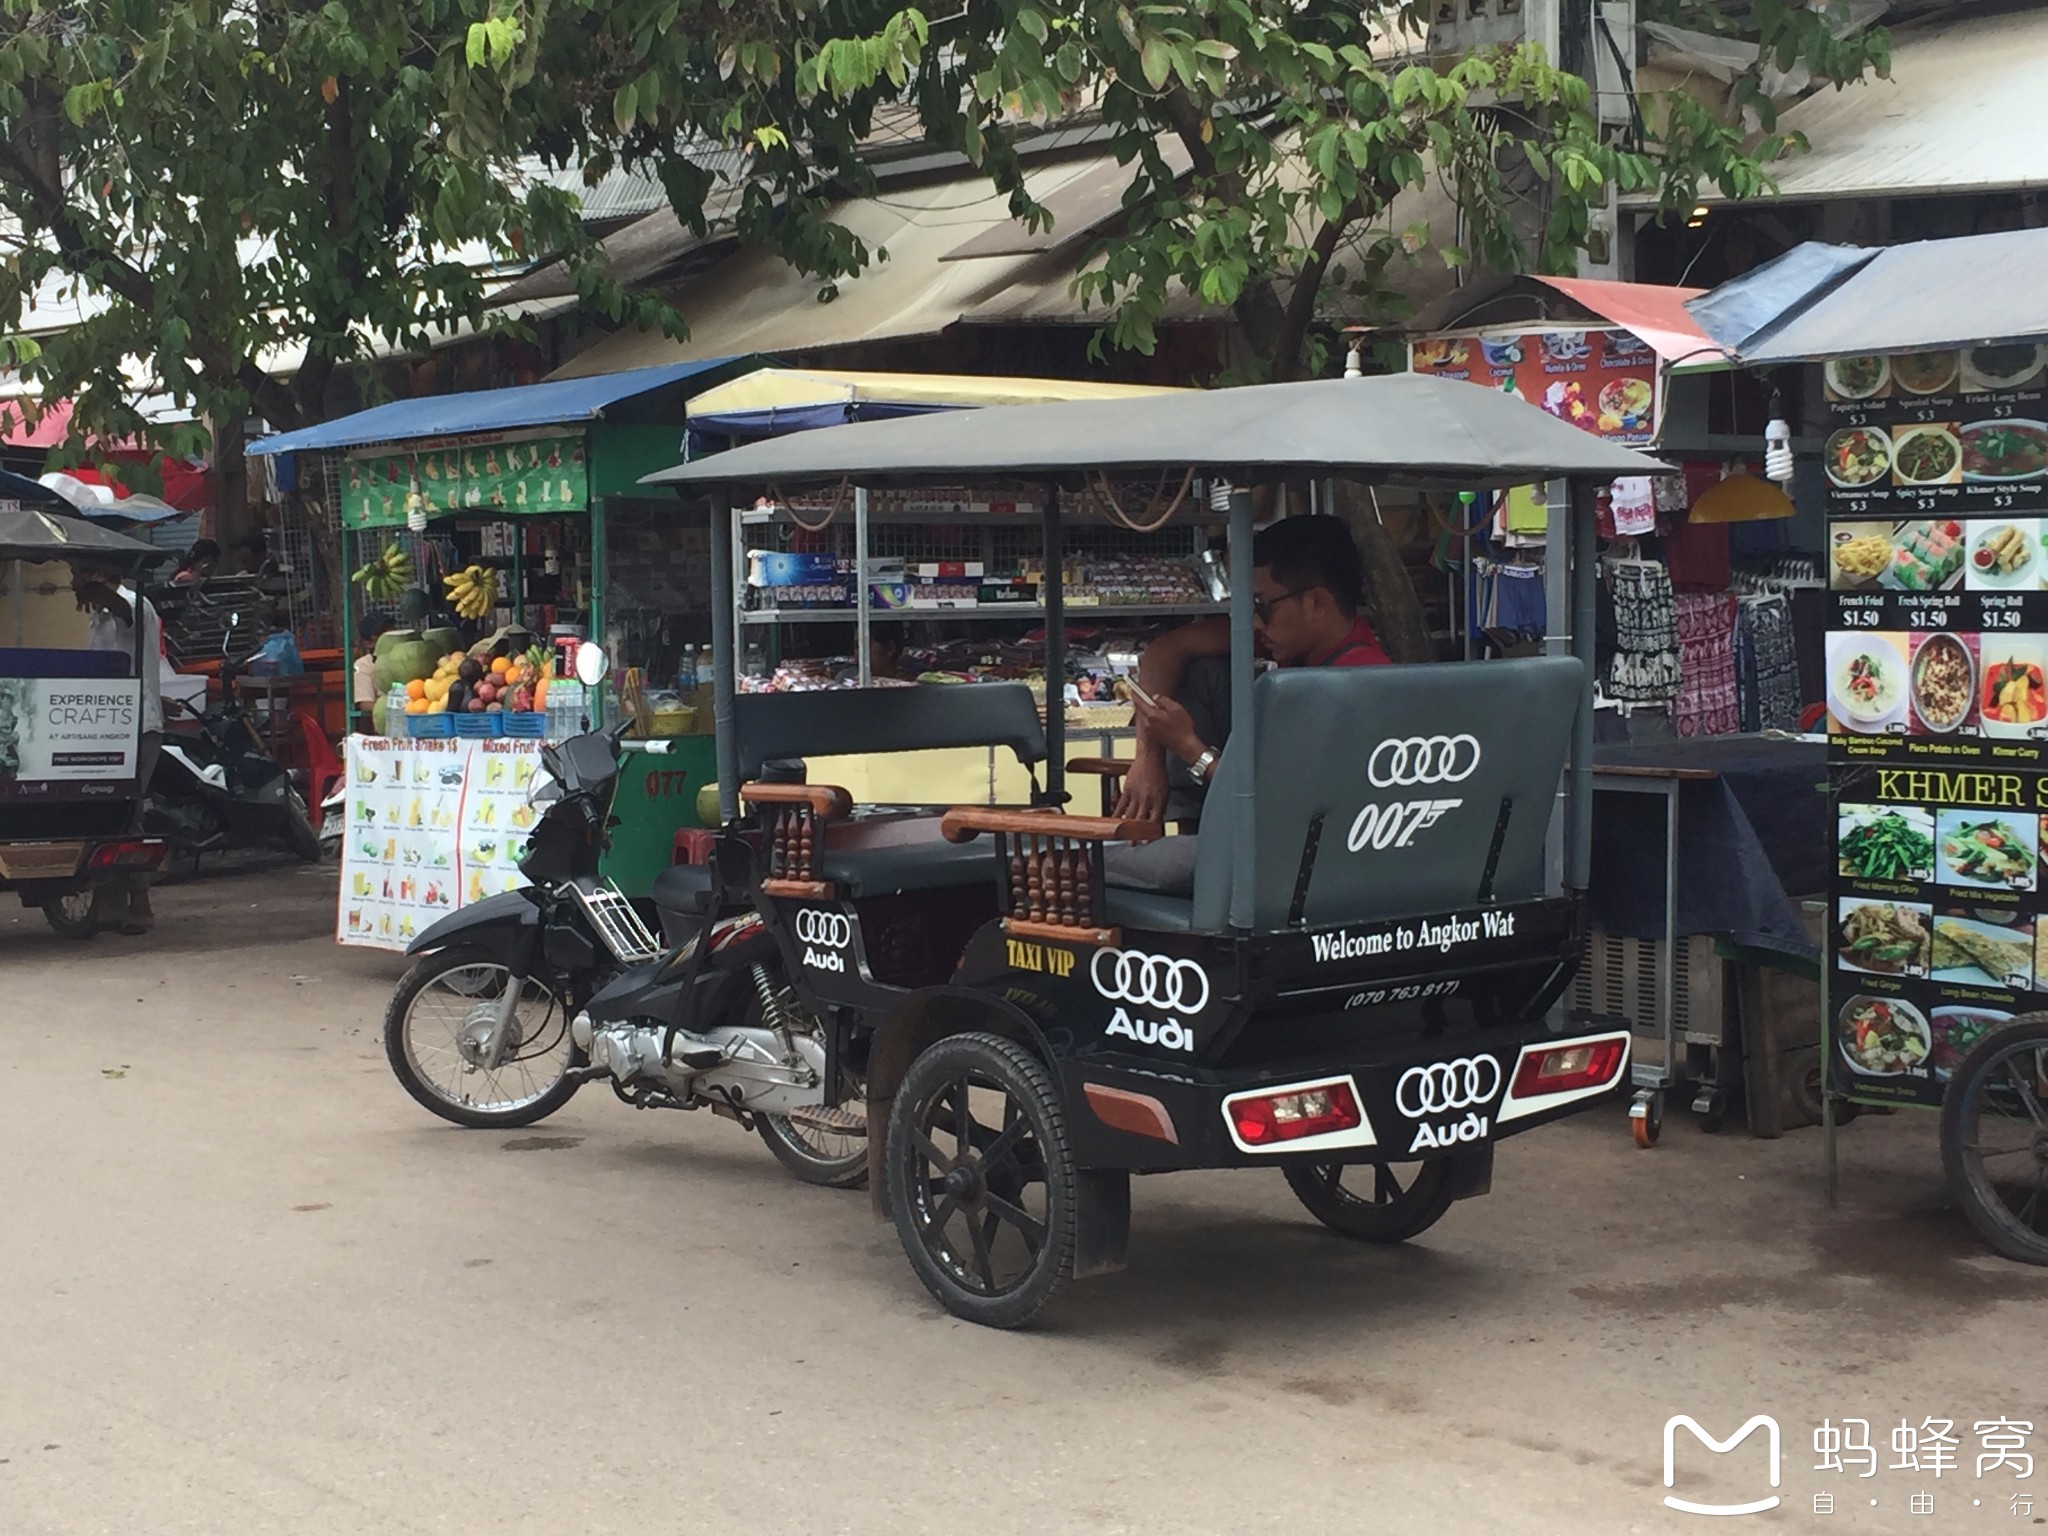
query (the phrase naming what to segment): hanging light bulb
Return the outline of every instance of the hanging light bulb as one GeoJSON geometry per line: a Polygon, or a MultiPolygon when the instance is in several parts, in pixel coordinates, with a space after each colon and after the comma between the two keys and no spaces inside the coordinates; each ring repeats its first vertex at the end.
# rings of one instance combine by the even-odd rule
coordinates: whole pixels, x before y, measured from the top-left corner
{"type": "Polygon", "coordinates": [[[1771,418],[1766,427],[1764,465],[1766,478],[1780,484],[1790,483],[1795,477],[1795,465],[1791,442],[1791,430],[1783,415],[1782,397],[1774,391],[1771,403],[1771,418]]]}
{"type": "Polygon", "coordinates": [[[411,482],[406,502],[406,518],[408,530],[416,534],[425,533],[428,523],[426,502],[416,477],[411,482]]]}

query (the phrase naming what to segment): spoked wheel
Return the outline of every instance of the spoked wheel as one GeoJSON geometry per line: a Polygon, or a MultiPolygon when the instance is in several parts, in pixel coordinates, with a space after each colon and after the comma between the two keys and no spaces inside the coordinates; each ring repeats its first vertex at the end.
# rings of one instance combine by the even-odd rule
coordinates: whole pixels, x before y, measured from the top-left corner
{"type": "Polygon", "coordinates": [[[1356,1240],[1389,1243],[1404,1241],[1425,1231],[1444,1215],[1452,1203],[1451,1166],[1446,1160],[1415,1163],[1313,1164],[1285,1168],[1287,1184],[1310,1213],[1332,1230],[1356,1240]]]}
{"type": "Polygon", "coordinates": [[[843,1105],[779,1115],[762,1114],[755,1117],[758,1133],[778,1160],[801,1181],[827,1188],[855,1188],[864,1184],[867,1176],[867,1121],[864,1089],[856,1077],[853,1096],[843,1105]]]}
{"type": "Polygon", "coordinates": [[[402,980],[386,1013],[385,1044],[389,1065],[409,1094],[428,1110],[459,1125],[475,1128],[513,1128],[535,1123],[562,1107],[580,1084],[567,1073],[582,1062],[568,1031],[567,1009],[539,980],[526,979],[514,1004],[510,1034],[494,1065],[488,1058],[488,1040],[512,980],[507,968],[481,951],[457,948],[424,957],[402,980]]]}
{"type": "Polygon", "coordinates": [[[1944,1165],[1951,1191],[1980,1235],[1998,1254],[2022,1262],[2048,1266],[2048,1014],[2034,1014],[1990,1032],[1957,1064],[1943,1104],[1941,1135],[1944,1165]]]}
{"type": "MultiPolygon", "coordinates": [[[[865,1184],[868,1168],[866,1089],[860,1075],[842,1070],[842,1075],[853,1090],[843,1105],[800,1109],[788,1115],[759,1114],[754,1118],[758,1134],[778,1160],[802,1182],[829,1188],[854,1188],[865,1184]]],[[[822,1024],[799,1004],[785,980],[778,985],[785,1023],[815,1049],[819,1061],[825,1056],[822,1024]]],[[[760,1027],[763,1018],[758,1002],[749,1011],[747,1026],[760,1027]]]]}
{"type": "Polygon", "coordinates": [[[78,940],[91,939],[101,928],[96,889],[88,888],[47,899],[40,906],[51,929],[61,937],[78,940]]]}
{"type": "Polygon", "coordinates": [[[1027,1322],[1042,1308],[1072,1268],[1076,1176],[1061,1105],[1047,1068],[1019,1045],[995,1035],[976,1033],[946,1038],[914,1059],[895,1097],[887,1135],[887,1194],[903,1247],[920,1280],[951,1314],[985,1325],[1009,1329],[1027,1322]]]}
{"type": "Polygon", "coordinates": [[[315,863],[320,861],[323,850],[321,834],[313,827],[305,801],[295,791],[290,794],[281,840],[284,849],[302,862],[315,863]]]}

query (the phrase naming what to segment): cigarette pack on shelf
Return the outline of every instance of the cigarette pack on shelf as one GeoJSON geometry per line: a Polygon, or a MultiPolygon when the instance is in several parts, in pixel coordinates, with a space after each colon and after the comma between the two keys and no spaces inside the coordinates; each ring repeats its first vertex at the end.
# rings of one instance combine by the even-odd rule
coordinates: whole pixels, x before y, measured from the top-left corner
{"type": "Polygon", "coordinates": [[[748,585],[769,588],[831,584],[840,579],[846,566],[836,555],[765,550],[749,551],[748,585]]]}

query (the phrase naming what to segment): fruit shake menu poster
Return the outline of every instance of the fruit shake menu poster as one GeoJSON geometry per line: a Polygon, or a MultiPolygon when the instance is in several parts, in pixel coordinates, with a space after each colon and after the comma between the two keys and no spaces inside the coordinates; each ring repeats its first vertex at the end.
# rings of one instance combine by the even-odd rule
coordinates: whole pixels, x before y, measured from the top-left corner
{"type": "Polygon", "coordinates": [[[1834,1086],[1859,1101],[1938,1106],[1954,1065],[1987,1028],[2048,1005],[2048,882],[2040,874],[2044,816],[2048,816],[2048,773],[1942,764],[1836,768],[1837,876],[1830,903],[1830,1058],[1834,1086]]]}
{"type": "Polygon", "coordinates": [[[1437,337],[1411,343],[1410,360],[1412,371],[1468,381],[1513,394],[1607,441],[1638,445],[1650,443],[1654,435],[1657,403],[1657,358],[1648,345],[1628,331],[1605,329],[1550,329],[1526,333],[1482,333],[1437,337]]]}
{"type": "Polygon", "coordinates": [[[459,907],[527,883],[515,866],[537,815],[525,801],[543,743],[526,739],[440,740],[351,736],[347,742],[347,828],[343,841],[337,939],[344,944],[400,950],[435,921],[459,907]]]}
{"type": "Polygon", "coordinates": [[[1939,352],[1836,359],[1821,369],[1827,417],[1822,461],[1828,488],[1829,578],[1835,608],[1827,650],[1826,704],[1836,760],[2033,762],[2048,734],[2048,362],[2048,349],[2031,343],[1987,345],[1939,352]]]}

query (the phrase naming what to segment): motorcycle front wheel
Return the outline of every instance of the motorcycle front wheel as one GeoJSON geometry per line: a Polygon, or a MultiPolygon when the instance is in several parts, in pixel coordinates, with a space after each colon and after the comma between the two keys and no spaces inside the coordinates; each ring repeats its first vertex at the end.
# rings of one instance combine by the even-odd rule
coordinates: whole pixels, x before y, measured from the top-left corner
{"type": "Polygon", "coordinates": [[[384,1034],[387,1059],[398,1081],[419,1104],[442,1118],[469,1128],[516,1128],[536,1123],[563,1107],[581,1084],[569,1072],[584,1062],[570,1035],[566,1005],[538,980],[526,978],[514,1007],[511,1038],[495,1066],[486,1065],[484,1051],[492,1025],[512,979],[509,969],[482,950],[459,947],[424,956],[402,979],[387,1011],[384,1034]]]}
{"type": "Polygon", "coordinates": [[[281,840],[287,852],[306,863],[316,863],[321,861],[323,850],[320,834],[311,823],[304,800],[295,792],[290,795],[281,840]]]}

